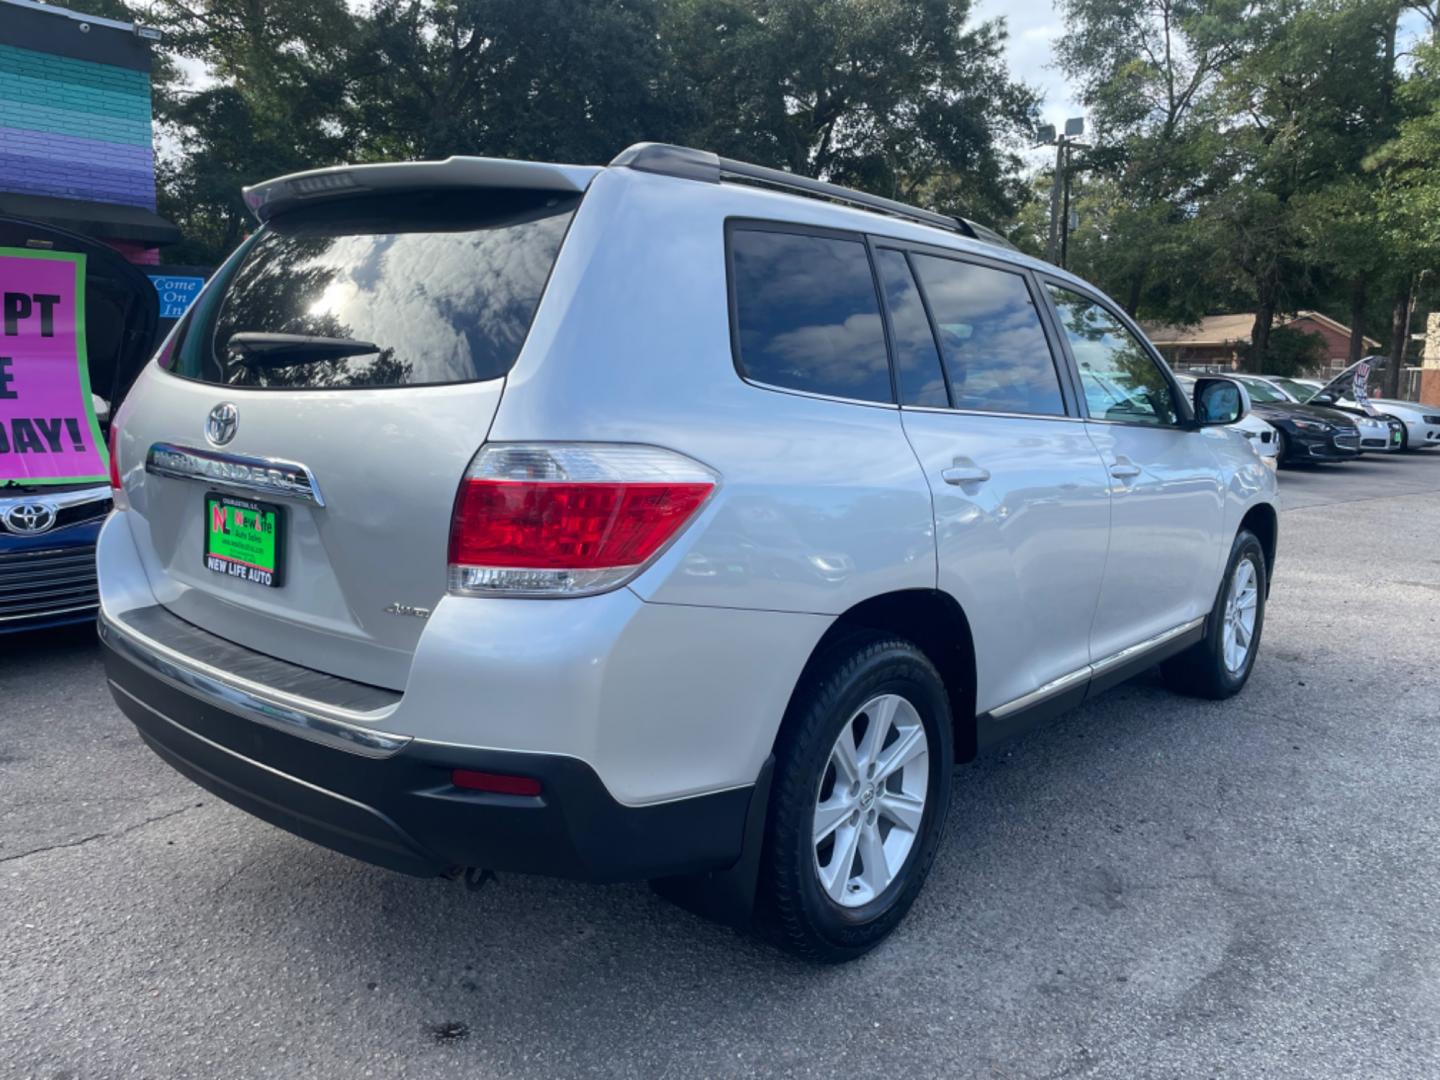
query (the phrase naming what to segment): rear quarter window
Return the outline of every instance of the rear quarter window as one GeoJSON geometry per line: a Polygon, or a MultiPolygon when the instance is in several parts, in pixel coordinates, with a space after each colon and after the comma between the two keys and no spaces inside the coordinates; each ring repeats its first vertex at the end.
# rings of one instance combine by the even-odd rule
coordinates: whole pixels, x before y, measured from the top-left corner
{"type": "Polygon", "coordinates": [[[889,403],[894,400],[878,296],[865,244],[857,239],[737,227],[732,230],[729,241],[737,365],[744,376],[758,383],[833,397],[889,403]]]}
{"type": "Polygon", "coordinates": [[[504,376],[517,359],[578,200],[549,193],[473,190],[453,193],[403,193],[386,198],[337,201],[286,213],[264,226],[231,261],[181,329],[169,361],[170,370],[183,377],[238,387],[312,389],[410,386],[488,380],[504,376]],[[338,339],[374,346],[341,357],[300,347],[263,352],[234,345],[236,334],[338,339]]]}

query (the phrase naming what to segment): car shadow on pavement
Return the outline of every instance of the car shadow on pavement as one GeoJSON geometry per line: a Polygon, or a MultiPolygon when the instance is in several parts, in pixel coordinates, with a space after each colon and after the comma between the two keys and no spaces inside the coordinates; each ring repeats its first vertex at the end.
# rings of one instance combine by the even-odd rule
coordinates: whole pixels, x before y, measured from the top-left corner
{"type": "MultiPolygon", "coordinates": [[[[987,1052],[974,1039],[989,1023],[1013,1031],[1018,1000],[1056,1009],[1066,994],[1079,994],[1087,1005],[1163,990],[1153,971],[1130,985],[1127,965],[1140,953],[1164,948],[1175,933],[1213,933],[1215,954],[1223,956],[1231,931],[1219,913],[1204,837],[1214,815],[1213,753],[1196,733],[1219,714],[1212,703],[1184,702],[1157,715],[1159,702],[1175,703],[1152,675],[960,771],[948,829],[931,879],[909,919],[878,950],[850,966],[816,967],[792,960],[763,943],[675,908],[641,885],[600,887],[506,874],[476,893],[455,882],[406,878],[345,860],[230,812],[242,839],[226,877],[181,902],[196,922],[187,933],[224,940],[228,928],[246,927],[247,961],[289,970],[314,965],[319,985],[418,1050],[457,1044],[526,1072],[543,1059],[559,1075],[599,1061],[656,1061],[655,1074],[698,1075],[744,1068],[783,1047],[796,1059],[834,1057],[833,1032],[817,1022],[842,997],[859,995],[881,1013],[887,998],[902,998],[910,1020],[966,1037],[971,1054],[987,1052]],[[1165,916],[1139,915],[1133,897],[1173,873],[1194,881],[1165,916]],[[1156,770],[1156,754],[1168,755],[1168,768],[1156,770]]],[[[884,1066],[879,1044],[855,1060],[862,1066],[884,1066]]],[[[1067,1064],[1058,1059],[1032,1062],[1040,1072],[1067,1064]]],[[[1014,1059],[997,1045],[995,1066],[1014,1059]]]]}
{"type": "Polygon", "coordinates": [[[23,674],[25,669],[42,661],[47,665],[57,660],[66,662],[94,656],[100,647],[94,621],[64,627],[0,635],[0,679],[23,674]]]}

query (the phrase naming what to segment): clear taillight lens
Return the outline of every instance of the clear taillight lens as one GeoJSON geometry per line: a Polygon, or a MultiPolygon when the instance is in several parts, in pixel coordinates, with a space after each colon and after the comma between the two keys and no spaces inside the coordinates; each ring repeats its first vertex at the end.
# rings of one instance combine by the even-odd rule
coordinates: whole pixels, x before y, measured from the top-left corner
{"type": "Polygon", "coordinates": [[[571,596],[592,594],[617,587],[634,576],[676,536],[712,494],[718,480],[712,471],[684,456],[654,447],[592,444],[495,444],[484,447],[472,462],[457,494],[449,545],[450,593],[462,595],[571,596]]]}

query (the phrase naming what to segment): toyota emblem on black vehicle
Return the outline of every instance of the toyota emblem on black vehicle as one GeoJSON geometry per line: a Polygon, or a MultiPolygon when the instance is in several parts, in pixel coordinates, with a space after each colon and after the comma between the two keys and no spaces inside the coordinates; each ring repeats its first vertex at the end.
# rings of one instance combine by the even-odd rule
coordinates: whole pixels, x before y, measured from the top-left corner
{"type": "Polygon", "coordinates": [[[206,422],[206,437],[213,445],[220,446],[227,444],[234,438],[238,428],[238,411],[234,404],[226,402],[215,406],[210,412],[206,422]]]}
{"type": "Polygon", "coordinates": [[[51,529],[56,523],[57,511],[55,507],[46,503],[33,502],[16,504],[4,512],[4,522],[7,529],[13,533],[24,535],[34,535],[43,533],[51,529]]]}

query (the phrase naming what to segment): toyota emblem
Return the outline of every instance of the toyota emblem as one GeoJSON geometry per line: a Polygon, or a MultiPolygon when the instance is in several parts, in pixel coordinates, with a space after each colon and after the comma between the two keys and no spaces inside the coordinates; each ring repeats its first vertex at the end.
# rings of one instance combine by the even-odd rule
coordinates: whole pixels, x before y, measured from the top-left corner
{"type": "Polygon", "coordinates": [[[10,532],[22,535],[37,535],[46,532],[55,526],[57,518],[57,508],[52,504],[40,502],[27,502],[10,506],[4,513],[3,520],[6,527],[10,532]]]}
{"type": "Polygon", "coordinates": [[[215,446],[222,446],[229,443],[234,437],[238,428],[238,411],[235,405],[227,402],[217,405],[210,411],[206,423],[205,430],[208,441],[215,446]]]}

